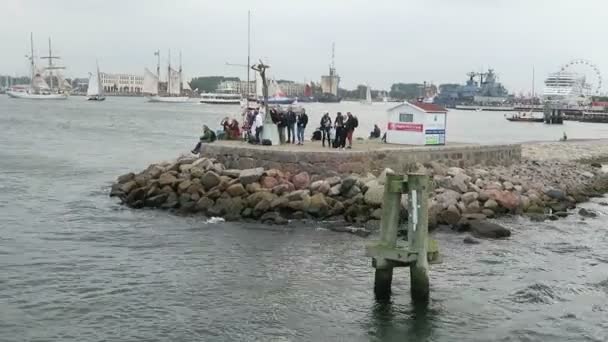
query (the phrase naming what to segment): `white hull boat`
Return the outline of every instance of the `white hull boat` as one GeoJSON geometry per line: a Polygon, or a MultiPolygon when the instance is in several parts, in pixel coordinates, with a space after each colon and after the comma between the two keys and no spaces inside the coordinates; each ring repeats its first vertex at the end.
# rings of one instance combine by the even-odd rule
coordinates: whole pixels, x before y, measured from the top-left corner
{"type": "Polygon", "coordinates": [[[153,96],[147,96],[147,98],[149,102],[162,103],[186,103],[190,102],[190,98],[188,97],[183,97],[179,96],[175,97],[153,96]]]}
{"type": "Polygon", "coordinates": [[[22,99],[43,100],[66,100],[69,96],[66,94],[53,93],[49,94],[38,94],[20,91],[7,91],[7,95],[12,98],[22,99]]]}

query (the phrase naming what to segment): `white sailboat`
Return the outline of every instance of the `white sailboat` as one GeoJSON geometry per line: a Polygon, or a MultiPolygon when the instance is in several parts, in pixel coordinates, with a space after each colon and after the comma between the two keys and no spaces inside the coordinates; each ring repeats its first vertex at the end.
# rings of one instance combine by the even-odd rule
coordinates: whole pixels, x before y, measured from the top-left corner
{"type": "Polygon", "coordinates": [[[60,73],[53,75],[54,70],[66,69],[63,67],[55,66],[53,63],[53,59],[59,59],[60,57],[52,55],[51,42],[49,37],[49,56],[40,57],[49,60],[49,65],[45,68],[40,68],[36,66],[34,53],[33,40],[33,34],[32,32],[30,38],[31,54],[27,56],[30,61],[31,73],[31,81],[30,86],[26,88],[12,89],[8,90],[7,93],[11,98],[24,99],[47,100],[63,100],[67,99],[68,95],[66,91],[65,81],[62,77],[60,73]],[[51,83],[50,87],[45,80],[46,71],[47,72],[51,83]],[[57,77],[58,82],[57,87],[54,86],[54,77],[57,77]]]}
{"type": "Polygon", "coordinates": [[[366,99],[360,103],[365,104],[371,105],[372,103],[371,91],[371,87],[368,85],[367,84],[366,91],[366,99]]]}
{"type": "Polygon", "coordinates": [[[103,91],[103,87],[101,84],[101,80],[99,68],[98,63],[96,63],[97,68],[96,69],[96,73],[90,74],[87,92],[87,96],[89,101],[104,101],[105,99],[103,91]]]}
{"type": "Polygon", "coordinates": [[[162,95],[159,94],[160,70],[160,51],[156,51],[154,55],[158,56],[157,72],[156,76],[147,69],[145,69],[144,78],[143,92],[148,95],[147,98],[149,102],[176,103],[185,103],[189,102],[189,98],[185,96],[180,96],[182,91],[182,78],[181,55],[180,56],[180,67],[178,72],[171,67],[170,58],[170,51],[169,54],[169,61],[167,71],[167,90],[166,94],[162,95]]]}

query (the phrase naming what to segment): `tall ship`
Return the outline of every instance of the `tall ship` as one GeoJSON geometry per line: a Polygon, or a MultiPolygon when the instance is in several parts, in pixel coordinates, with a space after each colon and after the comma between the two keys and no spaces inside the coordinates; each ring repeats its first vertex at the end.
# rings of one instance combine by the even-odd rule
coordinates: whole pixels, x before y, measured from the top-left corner
{"type": "Polygon", "coordinates": [[[61,58],[52,54],[52,49],[51,40],[49,37],[49,54],[39,58],[48,60],[48,66],[44,67],[39,67],[36,63],[36,59],[34,55],[33,33],[30,34],[30,55],[26,57],[30,60],[31,76],[31,80],[29,86],[23,87],[13,87],[6,92],[10,97],[20,99],[45,100],[63,100],[67,99],[70,86],[59,71],[66,68],[54,64],[53,60],[61,58]],[[46,82],[48,78],[49,83],[46,82]]]}
{"type": "Polygon", "coordinates": [[[143,92],[146,96],[149,102],[178,103],[184,103],[189,102],[189,97],[185,96],[181,96],[183,91],[189,87],[181,81],[183,73],[181,63],[181,53],[180,56],[180,63],[179,70],[173,69],[171,65],[171,55],[169,51],[168,57],[167,76],[165,91],[161,93],[160,70],[160,52],[158,49],[154,55],[158,57],[156,74],[152,73],[149,69],[145,68],[144,73],[143,88],[143,92]]]}
{"type": "Polygon", "coordinates": [[[340,76],[337,74],[335,66],[335,44],[332,44],[332,52],[331,63],[329,69],[329,75],[325,75],[321,76],[321,84],[322,94],[317,96],[317,101],[324,103],[336,103],[341,101],[341,99],[338,95],[340,76]]]}
{"type": "Polygon", "coordinates": [[[96,61],[96,73],[90,73],[89,80],[87,90],[87,97],[89,101],[105,101],[104,90],[101,81],[99,66],[96,61]]]}

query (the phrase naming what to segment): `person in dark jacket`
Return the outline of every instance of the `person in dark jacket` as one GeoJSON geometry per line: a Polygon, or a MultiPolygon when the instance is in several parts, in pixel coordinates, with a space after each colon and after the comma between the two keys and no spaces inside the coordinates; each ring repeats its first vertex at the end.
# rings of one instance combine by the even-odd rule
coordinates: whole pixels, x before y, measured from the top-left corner
{"type": "Polygon", "coordinates": [[[348,149],[352,149],[352,140],[354,131],[358,126],[358,120],[351,112],[347,112],[347,119],[345,123],[345,136],[343,141],[342,146],[344,149],[346,143],[346,139],[348,139],[348,149]]]}
{"type": "Polygon", "coordinates": [[[286,112],[286,116],[287,138],[287,143],[295,144],[295,140],[296,138],[295,134],[296,116],[295,112],[290,107],[287,113],[286,112]]]}
{"type": "Polygon", "coordinates": [[[337,113],[336,117],[334,121],[335,133],[334,144],[333,144],[335,148],[339,148],[343,147],[342,137],[343,138],[344,136],[344,141],[346,136],[346,132],[344,128],[344,118],[341,112],[337,112],[337,113]]]}
{"type": "Polygon", "coordinates": [[[308,117],[305,111],[305,109],[302,109],[302,113],[300,113],[297,117],[297,131],[298,145],[303,145],[304,141],[304,132],[308,122],[308,117]]]}
{"type": "Polygon", "coordinates": [[[322,146],[325,147],[325,140],[327,140],[328,145],[331,149],[332,142],[331,144],[330,132],[332,124],[332,121],[329,115],[329,112],[326,111],[321,119],[320,124],[320,129],[322,133],[322,146]]]}
{"type": "Polygon", "coordinates": [[[375,124],[374,127],[373,131],[371,132],[370,133],[369,139],[376,139],[381,137],[381,131],[377,124],[375,124]]]}
{"type": "Polygon", "coordinates": [[[198,154],[202,152],[201,149],[203,143],[210,143],[216,140],[216,135],[212,130],[211,131],[207,125],[203,125],[203,134],[200,138],[194,149],[192,150],[192,154],[198,154]]]}
{"type": "Polygon", "coordinates": [[[285,114],[280,110],[277,110],[277,122],[276,122],[278,129],[280,145],[285,143],[285,133],[286,127],[287,127],[285,114]]]}

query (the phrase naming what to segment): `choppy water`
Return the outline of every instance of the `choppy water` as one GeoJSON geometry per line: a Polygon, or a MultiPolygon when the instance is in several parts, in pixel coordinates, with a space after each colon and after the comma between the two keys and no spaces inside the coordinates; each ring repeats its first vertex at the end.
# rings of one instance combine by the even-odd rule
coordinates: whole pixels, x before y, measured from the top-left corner
{"type": "MultiPolygon", "coordinates": [[[[62,102],[26,102],[0,97],[0,322],[0,341],[441,341],[608,341],[608,264],[607,209],[593,203],[585,205],[601,213],[598,219],[582,221],[576,215],[560,222],[532,223],[519,218],[503,221],[515,232],[509,241],[485,241],[480,245],[463,245],[461,235],[437,232],[445,263],[431,267],[431,303],[427,310],[415,309],[410,302],[407,272],[397,272],[392,303],[376,303],[372,294],[373,270],[362,252],[365,239],[309,227],[273,227],[247,224],[207,223],[202,217],[185,217],[149,210],[129,210],[107,197],[108,186],[117,175],[161,159],[171,158],[191,147],[201,124],[217,122],[226,111],[236,112],[236,108],[187,105],[148,104],[139,99],[109,98],[105,103],[89,103],[78,97],[62,102]]],[[[554,139],[566,128],[571,138],[608,137],[608,126],[572,123],[559,127],[507,124],[500,113],[453,112],[449,118],[450,140],[499,142],[554,139]]],[[[372,122],[383,116],[384,105],[362,106],[356,103],[336,105],[311,105],[308,111],[331,110],[353,111],[359,115],[362,131],[370,130],[372,122]]]]}

